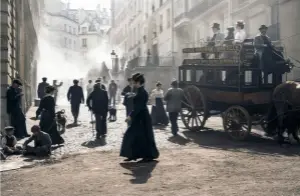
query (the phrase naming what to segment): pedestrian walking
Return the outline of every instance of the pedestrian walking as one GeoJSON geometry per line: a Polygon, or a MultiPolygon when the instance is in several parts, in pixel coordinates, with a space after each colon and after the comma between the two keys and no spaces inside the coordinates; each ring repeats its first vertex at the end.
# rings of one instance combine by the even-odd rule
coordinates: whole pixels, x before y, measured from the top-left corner
{"type": "Polygon", "coordinates": [[[134,74],[132,78],[134,86],[137,88],[137,93],[133,100],[133,110],[127,118],[126,121],[131,121],[130,125],[127,129],[124,135],[120,152],[120,156],[128,158],[123,161],[131,161],[142,158],[139,162],[148,162],[158,158],[159,156],[159,152],[156,146],[152,124],[151,119],[147,105],[148,99],[148,94],[144,88],[145,79],[143,75],[139,73],[136,74],[134,74]]]}
{"type": "Polygon", "coordinates": [[[168,90],[164,97],[165,102],[166,100],[167,109],[166,107],[168,114],[169,112],[169,117],[171,124],[172,135],[176,136],[178,132],[178,125],[177,123],[178,115],[181,109],[181,102],[184,96],[183,91],[181,88],[178,88],[178,83],[177,81],[173,81],[171,84],[171,88],[169,89],[168,90]]]}
{"type": "Polygon", "coordinates": [[[101,84],[98,84],[94,86],[94,89],[88,97],[86,103],[89,109],[89,110],[93,112],[95,116],[96,126],[96,130],[97,134],[96,135],[96,139],[100,139],[101,137],[105,137],[107,133],[107,123],[108,103],[108,96],[107,91],[103,90],[100,85],[101,84]]]}
{"type": "Polygon", "coordinates": [[[15,81],[14,79],[12,85],[8,88],[6,93],[7,103],[7,113],[10,118],[10,122],[11,126],[15,128],[15,136],[19,139],[21,139],[25,137],[29,137],[29,135],[27,132],[26,123],[26,119],[21,107],[21,99],[23,95],[22,90],[22,83],[20,80],[16,79],[15,81]]]}
{"type": "Polygon", "coordinates": [[[57,80],[53,80],[53,87],[55,88],[54,95],[55,105],[57,105],[57,100],[58,92],[59,88],[63,85],[63,82],[60,82],[60,84],[57,84],[57,80]]]}
{"type": "Polygon", "coordinates": [[[95,85],[92,84],[92,80],[89,80],[87,85],[86,88],[87,96],[89,96],[91,92],[92,92],[94,88],[92,87],[95,85]]]}
{"type": "Polygon", "coordinates": [[[126,117],[128,117],[133,109],[133,100],[134,94],[135,96],[134,89],[132,79],[133,78],[128,78],[127,81],[128,81],[128,85],[124,88],[121,94],[123,97],[124,95],[123,102],[124,107],[125,105],[126,111],[126,117]]]}
{"type": "Polygon", "coordinates": [[[38,98],[41,99],[45,96],[45,89],[48,85],[49,87],[49,83],[47,83],[47,79],[48,78],[44,77],[42,78],[42,82],[38,84],[38,91],[37,89],[38,98]]]}
{"type": "Polygon", "coordinates": [[[162,125],[167,126],[169,122],[168,117],[165,110],[163,102],[164,94],[164,93],[161,87],[162,87],[162,84],[159,82],[157,82],[156,87],[151,93],[150,98],[152,105],[151,113],[152,123],[154,125],[162,125]]]}
{"type": "Polygon", "coordinates": [[[110,98],[109,100],[109,104],[112,104],[114,107],[116,104],[116,100],[117,92],[118,88],[117,85],[114,80],[111,80],[111,83],[109,85],[109,94],[110,98]]]}
{"type": "Polygon", "coordinates": [[[78,85],[79,81],[75,79],[74,81],[73,79],[73,86],[70,87],[67,94],[68,101],[70,101],[71,105],[71,110],[74,120],[74,124],[77,125],[79,113],[80,111],[80,104],[83,103],[84,103],[84,96],[82,87],[78,85]]]}

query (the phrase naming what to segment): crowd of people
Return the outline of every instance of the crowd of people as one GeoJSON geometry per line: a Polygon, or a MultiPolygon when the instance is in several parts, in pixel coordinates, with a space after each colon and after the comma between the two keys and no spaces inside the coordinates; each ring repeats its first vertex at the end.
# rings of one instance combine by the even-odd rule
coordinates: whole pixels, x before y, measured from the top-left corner
{"type": "MultiPolygon", "coordinates": [[[[183,97],[183,91],[178,86],[177,81],[173,81],[170,88],[165,95],[163,91],[161,82],[157,82],[156,87],[150,94],[144,89],[145,79],[143,74],[138,73],[127,79],[129,84],[121,91],[121,95],[124,96],[123,103],[126,109],[126,122],[128,127],[125,133],[121,147],[120,156],[126,157],[126,161],[131,161],[141,159],[140,162],[146,162],[151,161],[159,157],[159,153],[155,143],[153,128],[156,125],[168,125],[169,121],[171,122],[172,135],[176,136],[178,131],[177,118],[181,108],[181,100],[183,97]],[[149,102],[152,106],[151,113],[149,112],[148,107],[149,102]],[[164,104],[165,101],[167,106],[165,111],[164,104]]],[[[7,91],[7,112],[11,118],[11,126],[6,127],[2,136],[2,158],[9,155],[18,154],[41,156],[47,156],[51,154],[51,146],[64,144],[64,139],[57,130],[56,109],[56,98],[58,93],[58,89],[63,83],[57,84],[55,80],[51,86],[47,82],[47,78],[43,78],[38,87],[38,96],[41,100],[34,119],[40,119],[39,125],[34,125],[31,129],[32,135],[27,134],[25,117],[21,107],[22,87],[20,80],[14,80],[11,86],[7,91]],[[25,137],[29,137],[24,143],[22,147],[17,146],[17,140],[25,137]],[[28,144],[34,140],[34,148],[28,144]]],[[[100,77],[94,83],[90,79],[86,87],[87,99],[85,100],[83,89],[79,84],[79,80],[74,80],[72,86],[68,89],[67,97],[71,105],[71,110],[74,120],[73,124],[77,124],[80,111],[80,104],[86,103],[86,105],[95,118],[95,123],[96,139],[105,139],[107,132],[107,117],[112,109],[116,110],[116,97],[119,89],[117,84],[112,80],[108,87],[108,92],[105,85],[102,82],[100,77]]]]}

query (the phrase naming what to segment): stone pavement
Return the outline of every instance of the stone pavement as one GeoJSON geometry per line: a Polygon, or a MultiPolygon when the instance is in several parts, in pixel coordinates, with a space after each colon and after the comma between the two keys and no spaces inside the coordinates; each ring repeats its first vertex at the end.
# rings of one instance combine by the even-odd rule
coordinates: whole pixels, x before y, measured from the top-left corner
{"type": "MultiPolygon", "coordinates": [[[[117,105],[117,122],[108,122],[108,132],[105,144],[95,141],[95,132],[92,128],[92,124],[90,124],[91,119],[91,115],[86,106],[82,105],[81,104],[79,120],[79,126],[67,129],[65,133],[62,135],[65,140],[65,145],[54,150],[52,157],[56,158],[72,154],[83,153],[94,151],[110,151],[112,150],[119,151],[123,134],[126,130],[127,126],[125,122],[125,109],[123,105],[117,105]]],[[[170,126],[163,128],[155,128],[155,138],[159,149],[166,148],[186,148],[204,146],[214,146],[230,142],[226,134],[221,131],[211,131],[214,130],[222,130],[222,120],[218,117],[210,117],[205,125],[211,129],[199,133],[191,132],[185,129],[183,123],[179,119],[180,136],[175,139],[170,136],[172,136],[170,126]]],[[[24,158],[19,156],[11,156],[6,161],[1,164],[1,171],[4,170],[14,169],[33,164],[32,161],[24,161],[24,158]]],[[[28,131],[30,131],[30,127],[35,124],[39,122],[31,120],[30,118],[35,116],[36,107],[32,107],[26,115],[27,121],[28,131]]],[[[71,124],[73,120],[70,110],[70,106],[65,105],[63,106],[58,106],[57,111],[60,109],[65,109],[68,121],[67,124],[71,124]]],[[[22,144],[25,140],[21,140],[18,144],[22,144]]]]}

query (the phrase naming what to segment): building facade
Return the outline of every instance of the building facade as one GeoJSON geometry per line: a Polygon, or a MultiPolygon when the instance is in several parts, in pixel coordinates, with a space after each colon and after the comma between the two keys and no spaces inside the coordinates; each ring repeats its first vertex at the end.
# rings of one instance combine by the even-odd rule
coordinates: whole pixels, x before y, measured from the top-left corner
{"type": "Polygon", "coordinates": [[[64,60],[70,62],[76,62],[78,61],[79,51],[78,28],[78,22],[76,21],[66,14],[62,12],[58,13],[53,13],[47,12],[49,13],[45,13],[45,18],[46,34],[44,35],[47,39],[48,43],[57,50],[59,50],[62,55],[64,60]]]}
{"type": "MultiPolygon", "coordinates": [[[[111,5],[112,11],[112,29],[109,31],[110,43],[112,47],[116,52],[120,59],[126,59],[122,62],[127,62],[127,72],[126,76],[128,76],[134,72],[143,72],[147,78],[147,88],[152,88],[158,80],[166,84],[176,76],[176,72],[173,67],[174,63],[173,52],[173,41],[174,37],[172,20],[173,0],[154,0],[150,1],[146,0],[133,0],[121,1],[113,0],[111,5]]],[[[124,67],[120,61],[121,67],[124,67]]],[[[168,85],[165,86],[167,89],[168,85]]]]}
{"type": "Polygon", "coordinates": [[[37,64],[39,56],[37,33],[41,23],[41,11],[43,8],[43,1],[31,0],[26,0],[19,2],[15,0],[1,0],[1,112],[1,128],[10,124],[6,111],[6,91],[13,79],[20,79],[23,84],[23,91],[24,93],[22,105],[25,113],[30,106],[31,106],[34,98],[33,92],[36,91],[36,76],[37,64]]]}

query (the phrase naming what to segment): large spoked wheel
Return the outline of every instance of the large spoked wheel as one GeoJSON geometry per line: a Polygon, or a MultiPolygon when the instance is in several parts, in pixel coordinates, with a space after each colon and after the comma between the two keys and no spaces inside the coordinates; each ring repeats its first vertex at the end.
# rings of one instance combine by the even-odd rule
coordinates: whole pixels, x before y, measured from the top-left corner
{"type": "Polygon", "coordinates": [[[228,108],[222,116],[223,118],[223,124],[224,130],[228,133],[230,137],[236,140],[245,140],[249,135],[251,131],[252,124],[251,117],[246,109],[240,106],[233,106],[229,108],[228,108]]]}
{"type": "Polygon", "coordinates": [[[184,90],[184,98],[182,102],[181,118],[186,128],[192,131],[198,131],[202,129],[203,128],[208,117],[208,112],[207,103],[205,97],[201,91],[195,86],[187,86],[184,90]]]}

